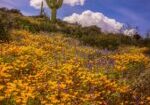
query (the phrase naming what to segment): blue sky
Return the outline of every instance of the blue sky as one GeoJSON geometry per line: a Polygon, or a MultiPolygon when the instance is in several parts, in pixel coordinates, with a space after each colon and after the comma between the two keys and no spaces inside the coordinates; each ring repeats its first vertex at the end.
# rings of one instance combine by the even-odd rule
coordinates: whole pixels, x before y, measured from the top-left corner
{"type": "MultiPolygon", "coordinates": [[[[73,13],[77,13],[79,14],[86,10],[90,10],[94,12],[100,12],[104,14],[106,16],[114,19],[119,22],[131,25],[131,26],[135,26],[139,27],[139,31],[143,34],[150,30],[150,0],[86,0],[83,6],[79,5],[75,6],[72,6],[64,4],[62,8],[58,11],[58,17],[62,19],[64,17],[69,16],[73,13]]],[[[35,8],[30,6],[30,0],[0,0],[0,7],[16,8],[21,10],[24,14],[29,15],[35,15],[39,13],[39,10],[35,9],[35,8]]],[[[49,12],[48,9],[47,12],[49,12]]]]}

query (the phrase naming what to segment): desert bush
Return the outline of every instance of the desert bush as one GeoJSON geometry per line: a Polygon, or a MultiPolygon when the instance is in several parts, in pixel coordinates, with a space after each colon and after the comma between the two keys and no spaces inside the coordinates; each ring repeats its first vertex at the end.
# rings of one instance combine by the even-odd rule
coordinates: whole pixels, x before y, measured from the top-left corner
{"type": "Polygon", "coordinates": [[[18,17],[16,17],[14,21],[15,21],[15,23],[14,27],[17,28],[24,29],[34,33],[41,31],[40,30],[37,24],[34,24],[29,21],[29,20],[18,17]]]}
{"type": "Polygon", "coordinates": [[[149,47],[150,49],[150,38],[146,38],[142,41],[142,45],[145,46],[149,47]]]}
{"type": "Polygon", "coordinates": [[[1,13],[2,12],[9,13],[14,13],[22,15],[23,14],[19,11],[21,10],[15,9],[10,9],[10,10],[4,7],[2,8],[0,8],[1,13]]]}
{"type": "Polygon", "coordinates": [[[0,14],[0,41],[5,42],[10,40],[9,29],[11,26],[11,22],[9,20],[5,19],[8,18],[7,15],[3,14],[0,14]],[[4,17],[5,17],[5,18],[4,18],[4,17]]]}
{"type": "Polygon", "coordinates": [[[127,66],[128,68],[129,69],[123,72],[124,73],[124,77],[128,79],[131,84],[135,79],[137,79],[139,76],[143,71],[144,69],[145,71],[145,66],[144,62],[130,62],[127,66]]]}
{"type": "Polygon", "coordinates": [[[2,12],[6,12],[7,10],[7,8],[0,8],[1,13],[2,12]]]}
{"type": "Polygon", "coordinates": [[[97,35],[101,33],[101,29],[96,26],[90,26],[88,27],[83,27],[82,30],[83,34],[86,35],[97,35]]]}
{"type": "Polygon", "coordinates": [[[122,35],[123,34],[118,34],[119,43],[123,45],[134,45],[135,43],[134,39],[128,36],[122,35]]]}
{"type": "Polygon", "coordinates": [[[7,41],[9,39],[8,34],[7,26],[6,26],[2,23],[0,21],[0,40],[3,41],[7,41]]]}
{"type": "Polygon", "coordinates": [[[133,86],[133,90],[134,90],[140,94],[142,96],[150,96],[150,88],[149,90],[150,84],[150,77],[149,79],[150,75],[150,68],[146,70],[142,73],[140,75],[138,78],[138,80],[137,78],[133,86]]]}
{"type": "Polygon", "coordinates": [[[136,35],[133,35],[133,37],[135,40],[139,40],[143,38],[138,34],[134,34],[136,35]]]}
{"type": "Polygon", "coordinates": [[[107,35],[91,35],[85,36],[85,35],[80,39],[82,40],[84,44],[86,44],[98,47],[104,49],[114,50],[118,48],[119,44],[118,40],[116,40],[118,39],[113,36],[107,35]]]}
{"type": "Polygon", "coordinates": [[[23,14],[19,11],[21,10],[15,9],[10,9],[12,10],[7,10],[11,13],[15,13],[21,15],[23,14]]]}
{"type": "Polygon", "coordinates": [[[43,22],[41,22],[39,26],[41,31],[48,32],[59,32],[59,26],[58,28],[57,24],[52,24],[51,22],[47,21],[43,22]]]}

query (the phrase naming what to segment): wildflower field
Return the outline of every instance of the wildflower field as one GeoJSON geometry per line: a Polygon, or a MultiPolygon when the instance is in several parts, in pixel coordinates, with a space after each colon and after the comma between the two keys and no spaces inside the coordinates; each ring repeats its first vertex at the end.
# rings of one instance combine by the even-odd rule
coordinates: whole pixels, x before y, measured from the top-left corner
{"type": "Polygon", "coordinates": [[[134,89],[133,84],[142,72],[149,66],[150,60],[149,56],[142,53],[148,49],[146,48],[130,47],[126,47],[120,48],[116,51],[111,51],[84,46],[77,40],[70,38],[66,38],[61,34],[57,33],[53,34],[43,33],[33,34],[27,31],[23,30],[15,30],[11,31],[12,41],[8,43],[4,43],[0,44],[0,105],[150,105],[150,95],[143,95],[134,89]]]}

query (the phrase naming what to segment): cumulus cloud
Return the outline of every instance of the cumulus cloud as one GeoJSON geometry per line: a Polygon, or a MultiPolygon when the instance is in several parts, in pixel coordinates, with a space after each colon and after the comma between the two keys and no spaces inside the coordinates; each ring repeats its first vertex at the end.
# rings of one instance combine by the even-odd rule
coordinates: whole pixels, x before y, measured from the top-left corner
{"type": "Polygon", "coordinates": [[[30,6],[34,7],[36,9],[40,9],[41,5],[41,2],[44,1],[44,6],[47,7],[45,0],[30,0],[30,6]]]}
{"type": "MultiPolygon", "coordinates": [[[[67,4],[71,6],[80,5],[84,5],[85,1],[86,0],[64,0],[64,4],[67,4]]],[[[30,0],[30,6],[35,7],[33,8],[39,9],[41,5],[41,2],[44,1],[44,6],[47,7],[45,0],[30,0]]]]}
{"type": "Polygon", "coordinates": [[[64,0],[64,4],[67,4],[72,6],[79,5],[84,5],[85,1],[86,0],[64,0]]]}
{"type": "Polygon", "coordinates": [[[123,33],[128,36],[132,36],[136,34],[137,32],[137,30],[133,28],[132,29],[128,29],[124,30],[124,32],[123,33]]]}
{"type": "Polygon", "coordinates": [[[95,25],[100,28],[102,28],[100,29],[104,32],[113,33],[118,33],[122,32],[127,35],[131,35],[135,34],[135,30],[133,29],[123,29],[124,24],[119,22],[114,19],[112,19],[99,12],[93,12],[89,10],[87,10],[85,11],[80,14],[74,13],[70,16],[64,18],[63,20],[70,23],[77,23],[83,26],[83,27],[87,27],[90,26],[95,25]]]}
{"type": "Polygon", "coordinates": [[[87,10],[80,14],[77,14],[75,13],[70,16],[64,18],[63,20],[68,22],[71,23],[77,23],[83,26],[84,27],[95,25],[100,28],[102,28],[100,29],[104,32],[110,32],[117,33],[122,29],[123,25],[122,23],[118,22],[114,19],[109,18],[103,14],[98,12],[93,12],[89,10],[87,10]]]}

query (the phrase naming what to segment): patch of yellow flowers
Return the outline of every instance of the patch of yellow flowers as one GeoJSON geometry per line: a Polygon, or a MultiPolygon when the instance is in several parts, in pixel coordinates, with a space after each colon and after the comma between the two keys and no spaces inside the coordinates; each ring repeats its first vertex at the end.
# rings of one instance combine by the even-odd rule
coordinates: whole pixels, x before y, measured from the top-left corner
{"type": "Polygon", "coordinates": [[[118,71],[123,71],[128,70],[130,63],[133,67],[134,64],[139,64],[148,65],[150,63],[150,59],[140,51],[139,52],[129,53],[123,53],[112,55],[110,55],[110,58],[114,59],[115,63],[115,68],[114,69],[118,71]]]}
{"type": "MultiPolygon", "coordinates": [[[[103,74],[99,72],[94,72],[97,70],[91,70],[85,65],[86,61],[85,57],[89,54],[93,54],[97,51],[96,49],[80,47],[81,46],[73,46],[75,43],[69,44],[71,39],[65,38],[61,35],[50,36],[44,35],[33,35],[26,31],[16,31],[16,30],[12,32],[13,38],[13,42],[6,44],[7,43],[0,45],[2,49],[0,60],[0,104],[2,105],[6,103],[9,105],[11,105],[12,100],[17,105],[90,105],[108,105],[111,97],[116,97],[116,101],[118,105],[125,102],[119,98],[120,95],[129,91],[128,86],[124,85],[120,86],[114,81],[108,78],[103,74]]],[[[132,56],[127,54],[111,56],[116,60],[117,66],[122,66],[120,67],[115,67],[120,70],[122,70],[126,68],[120,69],[125,64],[132,60],[139,62],[148,62],[144,55],[140,55],[136,54],[132,56]]]]}

